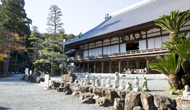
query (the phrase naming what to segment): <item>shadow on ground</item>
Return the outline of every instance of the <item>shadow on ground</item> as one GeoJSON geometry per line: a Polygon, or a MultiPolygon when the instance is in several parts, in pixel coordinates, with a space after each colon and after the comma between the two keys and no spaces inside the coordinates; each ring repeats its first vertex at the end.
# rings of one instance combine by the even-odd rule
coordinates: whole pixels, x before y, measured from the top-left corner
{"type": "Polygon", "coordinates": [[[0,105],[0,110],[8,110],[12,108],[1,107],[0,105]]]}

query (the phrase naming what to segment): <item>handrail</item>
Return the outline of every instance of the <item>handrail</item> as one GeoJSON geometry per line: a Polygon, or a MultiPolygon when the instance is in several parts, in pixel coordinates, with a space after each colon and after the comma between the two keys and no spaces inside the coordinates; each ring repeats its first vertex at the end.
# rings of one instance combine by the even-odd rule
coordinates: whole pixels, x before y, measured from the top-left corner
{"type": "Polygon", "coordinates": [[[153,53],[160,52],[158,51],[163,52],[164,52],[169,50],[165,48],[153,48],[151,49],[137,50],[130,50],[125,52],[115,53],[101,55],[89,56],[77,58],[69,58],[69,61],[74,61],[83,60],[92,59],[101,58],[105,58],[119,56],[134,55],[138,54],[153,53]]]}

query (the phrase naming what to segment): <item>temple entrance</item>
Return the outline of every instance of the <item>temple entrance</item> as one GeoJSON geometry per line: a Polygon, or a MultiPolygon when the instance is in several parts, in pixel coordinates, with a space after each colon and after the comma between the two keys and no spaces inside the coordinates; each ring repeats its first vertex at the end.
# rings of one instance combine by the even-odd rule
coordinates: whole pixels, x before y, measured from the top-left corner
{"type": "Polygon", "coordinates": [[[139,49],[139,42],[130,42],[132,43],[127,43],[126,48],[126,50],[135,50],[139,49]]]}

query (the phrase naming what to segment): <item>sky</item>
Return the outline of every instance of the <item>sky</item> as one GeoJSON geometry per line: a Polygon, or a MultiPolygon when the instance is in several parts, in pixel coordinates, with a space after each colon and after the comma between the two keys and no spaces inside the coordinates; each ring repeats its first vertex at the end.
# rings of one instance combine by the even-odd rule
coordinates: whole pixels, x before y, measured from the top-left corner
{"type": "Polygon", "coordinates": [[[49,7],[52,5],[56,5],[61,9],[62,13],[61,20],[63,23],[63,27],[65,31],[66,34],[72,34],[77,35],[81,32],[84,33],[95,27],[105,20],[104,19],[105,14],[110,14],[117,11],[127,7],[143,0],[25,0],[25,8],[24,6],[28,18],[32,19],[32,23],[31,27],[36,25],[41,33],[46,33],[47,25],[47,19],[49,11],[49,7]]]}

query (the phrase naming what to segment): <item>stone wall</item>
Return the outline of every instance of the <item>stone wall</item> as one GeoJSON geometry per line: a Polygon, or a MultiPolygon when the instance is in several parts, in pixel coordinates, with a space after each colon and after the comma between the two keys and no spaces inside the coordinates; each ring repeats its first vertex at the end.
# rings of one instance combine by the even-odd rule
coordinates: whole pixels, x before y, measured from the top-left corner
{"type": "MultiPolygon", "coordinates": [[[[173,100],[165,96],[158,95],[154,95],[147,93],[142,93],[130,91],[120,90],[115,89],[88,85],[83,85],[71,83],[60,83],[60,85],[64,85],[57,88],[58,93],[59,92],[63,92],[67,95],[71,94],[76,97],[78,97],[81,101],[83,103],[95,103],[100,106],[106,106],[111,104],[114,107],[110,107],[109,109],[114,110],[178,110],[176,109],[177,105],[176,100],[173,100]]],[[[51,86],[50,88],[56,88],[51,86]]]]}

